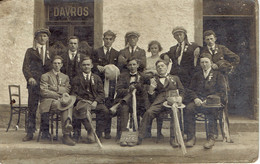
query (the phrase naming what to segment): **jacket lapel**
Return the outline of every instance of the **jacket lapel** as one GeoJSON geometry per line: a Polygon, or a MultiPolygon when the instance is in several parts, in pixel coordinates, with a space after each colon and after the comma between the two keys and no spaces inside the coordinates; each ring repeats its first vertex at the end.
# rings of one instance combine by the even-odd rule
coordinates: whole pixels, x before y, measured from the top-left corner
{"type": "Polygon", "coordinates": [[[57,78],[53,71],[48,72],[50,73],[50,80],[51,78],[53,85],[54,83],[56,87],[58,85],[57,78]]]}

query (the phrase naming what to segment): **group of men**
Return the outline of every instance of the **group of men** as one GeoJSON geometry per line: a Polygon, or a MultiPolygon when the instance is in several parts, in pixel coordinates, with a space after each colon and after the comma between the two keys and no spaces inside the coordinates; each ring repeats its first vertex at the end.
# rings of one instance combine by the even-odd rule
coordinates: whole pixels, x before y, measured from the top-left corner
{"type": "MultiPolygon", "coordinates": [[[[130,32],[126,33],[125,38],[126,47],[119,52],[111,47],[117,35],[109,30],[103,34],[104,46],[94,50],[92,54],[84,54],[78,51],[79,37],[73,36],[68,39],[68,51],[64,54],[53,55],[49,50],[48,41],[51,34],[48,29],[41,29],[35,32],[34,39],[34,47],[27,50],[25,56],[23,66],[23,72],[27,81],[29,114],[28,121],[27,134],[22,141],[28,141],[33,139],[33,134],[36,129],[36,111],[40,101],[39,109],[41,114],[41,128],[43,132],[42,138],[48,139],[49,135],[49,113],[52,109],[61,111],[63,139],[63,143],[67,145],[75,145],[81,138],[81,124],[83,124],[88,133],[87,140],[91,143],[95,141],[94,133],[100,138],[110,139],[112,113],[109,109],[118,103],[116,113],[118,120],[118,133],[116,138],[120,139],[121,135],[124,131],[128,131],[129,113],[133,112],[133,105],[132,94],[135,90],[136,100],[136,106],[138,118],[142,117],[141,123],[138,124],[138,144],[141,144],[143,140],[151,130],[152,120],[158,116],[162,111],[169,110],[162,105],[166,101],[170,91],[177,90],[183,102],[186,106],[184,113],[185,118],[184,131],[187,136],[186,147],[192,147],[195,143],[195,113],[199,111],[204,101],[210,95],[218,95],[221,99],[222,103],[225,103],[228,86],[228,77],[226,72],[219,72],[222,70],[223,62],[233,70],[239,62],[239,56],[234,53],[224,46],[216,44],[216,36],[214,32],[210,30],[204,32],[204,39],[206,46],[200,48],[197,44],[188,42],[187,31],[182,27],[175,27],[172,32],[173,36],[179,43],[171,48],[168,52],[161,54],[161,59],[156,62],[156,68],[157,74],[150,78],[143,73],[146,68],[146,55],[145,50],[137,46],[137,44],[140,34],[136,32],[130,32]],[[91,120],[87,117],[90,112],[96,113],[96,128],[95,133],[91,125],[91,120]],[[170,63],[171,67],[170,73],[166,72],[170,63]],[[108,75],[112,72],[113,78],[108,75]]],[[[208,142],[203,146],[210,149],[214,144],[215,140],[214,136],[215,132],[215,114],[210,112],[209,123],[209,133],[208,142]]],[[[170,142],[173,147],[177,147],[179,143],[175,143],[174,134],[171,134],[171,138],[170,142]]],[[[120,142],[120,146],[133,146],[133,143],[120,142]]]]}

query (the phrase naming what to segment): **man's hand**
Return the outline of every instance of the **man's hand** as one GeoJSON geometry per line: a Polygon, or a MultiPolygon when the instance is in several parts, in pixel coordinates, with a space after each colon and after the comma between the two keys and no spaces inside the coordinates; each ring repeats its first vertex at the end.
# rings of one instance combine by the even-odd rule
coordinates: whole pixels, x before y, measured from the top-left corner
{"type": "Polygon", "coordinates": [[[157,87],[157,83],[155,79],[156,78],[153,78],[151,79],[150,80],[149,93],[153,93],[156,87],[157,87]]]}
{"type": "Polygon", "coordinates": [[[103,66],[97,65],[97,67],[99,71],[99,72],[103,73],[105,69],[103,66]]]}
{"type": "Polygon", "coordinates": [[[196,68],[197,64],[197,61],[199,57],[200,53],[200,48],[199,47],[195,49],[194,52],[194,65],[196,68]]]}
{"type": "Polygon", "coordinates": [[[129,87],[128,91],[131,93],[134,89],[136,89],[135,85],[133,84],[132,83],[129,87]]]}
{"type": "Polygon", "coordinates": [[[196,106],[201,106],[203,102],[202,101],[201,99],[197,98],[193,100],[195,101],[194,102],[196,106]]]}
{"type": "Polygon", "coordinates": [[[218,69],[218,65],[214,63],[213,62],[212,67],[215,71],[216,70],[218,69]]]}
{"type": "Polygon", "coordinates": [[[91,105],[91,109],[96,109],[97,103],[96,101],[93,101],[91,105]]]}
{"type": "Polygon", "coordinates": [[[33,78],[29,78],[28,82],[30,83],[28,84],[34,86],[37,85],[37,83],[35,79],[33,78]]]}

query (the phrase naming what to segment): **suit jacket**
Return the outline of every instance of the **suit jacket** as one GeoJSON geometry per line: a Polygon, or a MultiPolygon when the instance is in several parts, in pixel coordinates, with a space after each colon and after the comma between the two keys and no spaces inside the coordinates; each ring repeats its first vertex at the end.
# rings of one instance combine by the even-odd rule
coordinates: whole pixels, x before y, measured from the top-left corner
{"type": "Polygon", "coordinates": [[[173,90],[177,90],[178,88],[179,94],[184,100],[184,93],[185,91],[183,86],[178,76],[172,75],[167,75],[165,80],[165,84],[162,84],[159,79],[159,76],[155,76],[155,79],[157,83],[157,87],[155,89],[153,94],[148,94],[150,101],[152,104],[153,105],[160,104],[166,101],[167,99],[167,95],[168,91],[173,90]]]}
{"type": "Polygon", "coordinates": [[[69,83],[70,81],[68,76],[62,73],[59,73],[59,81],[58,81],[56,76],[53,71],[53,70],[50,71],[42,75],[40,85],[40,92],[41,96],[40,105],[39,107],[40,113],[49,112],[53,100],[57,100],[63,93],[69,93],[70,91],[70,87],[71,87],[69,83]]]}
{"type": "Polygon", "coordinates": [[[195,68],[194,63],[194,50],[199,47],[198,46],[196,43],[191,43],[189,44],[185,43],[185,47],[183,52],[182,59],[180,63],[180,65],[178,65],[178,55],[176,52],[178,45],[172,46],[168,52],[161,55],[161,58],[163,58],[166,53],[172,61],[172,67],[170,73],[170,74],[175,75],[177,75],[180,79],[185,88],[189,86],[192,77],[197,70],[198,64],[198,60],[195,68]]]}
{"type": "Polygon", "coordinates": [[[30,78],[34,78],[36,80],[38,87],[40,84],[41,75],[51,70],[52,68],[50,52],[48,50],[44,51],[46,52],[45,56],[45,65],[43,65],[42,60],[39,53],[37,49],[31,48],[30,48],[26,51],[23,63],[23,68],[22,68],[24,76],[27,81],[27,87],[29,87],[28,81],[30,78]]]}
{"type": "Polygon", "coordinates": [[[67,52],[61,55],[63,59],[63,66],[61,70],[62,73],[63,71],[63,73],[68,75],[71,81],[72,81],[73,78],[77,75],[82,72],[81,70],[80,63],[85,56],[86,58],[86,55],[78,52],[78,50],[76,55],[77,56],[75,56],[73,61],[71,61],[75,63],[75,67],[74,68],[70,68],[73,66],[69,63],[70,61],[69,54],[68,50],[67,52]]]}
{"type": "MultiPolygon", "coordinates": [[[[236,54],[223,45],[216,44],[215,50],[215,54],[212,55],[212,57],[213,63],[217,63],[220,60],[224,60],[222,59],[229,61],[231,65],[235,67],[236,66],[238,65],[240,61],[240,57],[236,54]]],[[[211,52],[209,51],[207,46],[205,46],[201,48],[200,53],[206,52],[209,53],[211,52]]]]}
{"type": "Polygon", "coordinates": [[[97,103],[104,103],[105,97],[103,83],[99,76],[93,73],[91,73],[90,82],[89,87],[90,85],[90,93],[87,90],[85,86],[85,80],[82,72],[75,77],[74,78],[72,82],[72,89],[71,94],[76,96],[76,100],[78,103],[78,101],[83,99],[87,100],[89,96],[87,95],[90,94],[93,96],[94,99],[89,101],[97,101],[97,103]]]}
{"type": "Polygon", "coordinates": [[[189,97],[190,95],[192,101],[196,98],[201,98],[199,99],[205,100],[208,95],[217,95],[221,97],[223,103],[225,98],[226,92],[227,83],[225,81],[224,74],[223,76],[220,72],[213,70],[212,69],[206,79],[204,77],[202,69],[201,71],[197,72],[193,77],[189,88],[191,92],[189,93],[189,97]]]}
{"type": "MultiPolygon", "coordinates": [[[[146,55],[145,50],[140,48],[139,49],[138,45],[133,54],[133,56],[136,58],[140,60],[140,65],[138,71],[139,71],[143,72],[146,67],[146,55]]],[[[120,61],[118,61],[118,65],[121,71],[122,69],[126,70],[127,69],[126,64],[127,66],[127,62],[126,62],[131,56],[131,54],[129,50],[129,47],[127,47],[122,50],[120,50],[119,55],[119,59],[120,57],[120,56],[125,58],[127,60],[123,61],[118,60],[120,61]]]]}
{"type": "Polygon", "coordinates": [[[103,81],[105,77],[104,74],[104,73],[99,72],[97,68],[97,64],[98,65],[104,66],[108,64],[113,64],[117,66],[118,62],[117,59],[118,61],[118,51],[113,48],[111,48],[108,54],[108,56],[106,56],[105,52],[104,54],[104,50],[103,46],[95,50],[92,57],[93,61],[94,68],[93,66],[92,72],[100,76],[100,77],[103,81]]]}

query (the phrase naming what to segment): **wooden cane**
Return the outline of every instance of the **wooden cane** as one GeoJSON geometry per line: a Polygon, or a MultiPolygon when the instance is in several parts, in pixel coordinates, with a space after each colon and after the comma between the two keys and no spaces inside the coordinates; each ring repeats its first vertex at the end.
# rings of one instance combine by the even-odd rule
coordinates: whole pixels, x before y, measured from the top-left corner
{"type": "Polygon", "coordinates": [[[133,117],[134,121],[135,129],[138,130],[137,115],[136,106],[136,90],[135,88],[132,92],[132,101],[133,113],[133,117]]]}
{"type": "Polygon", "coordinates": [[[180,129],[180,128],[177,110],[178,110],[177,105],[178,104],[174,103],[171,108],[173,112],[173,117],[174,115],[173,119],[175,128],[175,132],[178,143],[181,145],[181,148],[184,156],[187,153],[186,148],[184,144],[184,143],[181,130],[180,129]]]}
{"type": "Polygon", "coordinates": [[[103,147],[97,135],[93,126],[91,116],[90,118],[90,113],[91,112],[87,111],[87,118],[90,124],[92,132],[93,132],[97,143],[98,143],[99,147],[102,148],[103,147]]]}

